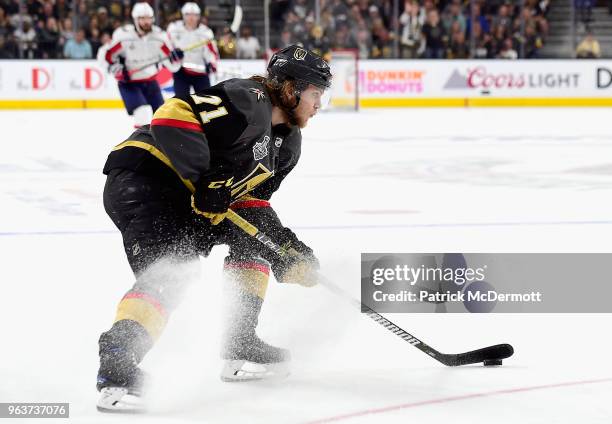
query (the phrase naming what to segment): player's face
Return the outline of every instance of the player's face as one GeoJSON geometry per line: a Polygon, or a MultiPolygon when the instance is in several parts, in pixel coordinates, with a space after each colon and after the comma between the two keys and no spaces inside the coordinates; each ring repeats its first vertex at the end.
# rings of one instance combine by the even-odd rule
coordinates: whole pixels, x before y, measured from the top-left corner
{"type": "Polygon", "coordinates": [[[139,27],[142,32],[147,33],[151,31],[152,29],[153,22],[153,18],[147,17],[138,17],[137,22],[139,27]]]}
{"type": "Polygon", "coordinates": [[[309,119],[316,115],[322,105],[322,99],[324,92],[324,90],[318,87],[309,84],[309,87],[301,93],[300,102],[294,113],[297,123],[300,128],[304,128],[307,124],[309,119]]]}
{"type": "Polygon", "coordinates": [[[193,29],[197,27],[199,23],[200,18],[200,14],[186,14],[184,17],[184,21],[186,26],[191,29],[193,29]]]}

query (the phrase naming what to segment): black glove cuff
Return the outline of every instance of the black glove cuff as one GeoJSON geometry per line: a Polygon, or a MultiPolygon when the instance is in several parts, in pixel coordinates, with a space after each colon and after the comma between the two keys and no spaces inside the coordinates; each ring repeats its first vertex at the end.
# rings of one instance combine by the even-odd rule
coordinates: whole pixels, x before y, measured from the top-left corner
{"type": "Polygon", "coordinates": [[[283,276],[287,270],[297,263],[302,262],[307,262],[309,266],[316,270],[320,268],[319,262],[314,254],[312,249],[298,239],[296,235],[288,228],[283,228],[279,237],[282,248],[288,252],[292,250],[298,251],[299,255],[292,255],[288,253],[281,258],[272,262],[271,265],[272,270],[278,281],[283,281],[283,276]]]}
{"type": "Polygon", "coordinates": [[[227,211],[231,202],[231,186],[233,183],[233,176],[227,174],[223,175],[217,175],[209,178],[201,179],[196,186],[196,190],[193,197],[193,204],[196,209],[201,212],[222,213],[227,211]]]}

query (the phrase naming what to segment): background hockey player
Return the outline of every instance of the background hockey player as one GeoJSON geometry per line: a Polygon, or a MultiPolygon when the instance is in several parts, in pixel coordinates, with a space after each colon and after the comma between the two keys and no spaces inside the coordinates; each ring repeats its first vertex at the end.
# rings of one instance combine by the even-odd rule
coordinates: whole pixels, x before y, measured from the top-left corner
{"type": "Polygon", "coordinates": [[[216,73],[219,55],[213,31],[200,22],[201,10],[196,2],[186,2],[181,9],[182,21],[172,22],[167,29],[168,34],[173,45],[184,50],[200,42],[205,43],[200,47],[185,51],[185,56],[180,69],[173,74],[174,82],[174,91],[177,96],[185,96],[191,93],[191,87],[197,92],[210,87],[210,75],[216,73]]]}
{"type": "Polygon", "coordinates": [[[301,149],[301,130],[319,110],[324,92],[330,86],[331,76],[328,64],[318,56],[297,46],[290,46],[274,54],[268,66],[268,76],[229,80],[196,94],[169,99],[155,114],[151,124],[138,130],[111,151],[103,170],[108,176],[104,192],[105,209],[122,234],[126,254],[137,280],[120,302],[112,328],[101,335],[99,342],[100,366],[96,388],[102,392],[98,407],[100,411],[127,408],[125,394],[138,394],[142,385],[142,374],[137,365],[159,337],[188,280],[197,279],[197,257],[208,254],[213,245],[224,243],[230,245],[230,253],[224,262],[228,283],[233,289],[237,300],[224,332],[222,356],[226,361],[221,377],[227,381],[287,375],[285,366],[289,358],[289,351],[268,345],[257,336],[255,330],[271,270],[278,281],[309,286],[316,283],[315,273],[318,263],[311,249],[298,239],[291,230],[283,226],[268,200],[298,161],[301,149]],[[282,243],[284,249],[292,248],[303,254],[301,258],[292,257],[283,259],[224,220],[229,207],[282,243]],[[247,361],[263,368],[263,372],[248,372],[243,367],[247,361]]]}
{"type": "Polygon", "coordinates": [[[133,116],[136,127],[150,123],[152,113],[160,107],[164,102],[159,85],[155,79],[159,69],[158,61],[172,72],[177,71],[180,67],[180,62],[184,54],[181,49],[173,49],[167,35],[158,27],[153,25],[154,13],[150,5],[144,2],[134,4],[131,14],[134,24],[121,27],[114,31],[111,43],[99,52],[98,58],[104,60],[117,79],[119,90],[128,114],[133,116]]]}

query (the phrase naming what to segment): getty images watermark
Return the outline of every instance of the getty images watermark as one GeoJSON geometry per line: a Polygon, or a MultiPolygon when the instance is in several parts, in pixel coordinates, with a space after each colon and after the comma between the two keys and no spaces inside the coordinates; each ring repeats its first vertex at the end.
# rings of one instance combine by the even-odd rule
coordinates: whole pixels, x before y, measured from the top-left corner
{"type": "Polygon", "coordinates": [[[609,264],[612,264],[612,254],[469,254],[453,253],[379,254],[363,253],[362,257],[361,282],[362,304],[378,312],[471,312],[476,313],[501,312],[612,312],[610,297],[612,290],[607,280],[609,264]]]}

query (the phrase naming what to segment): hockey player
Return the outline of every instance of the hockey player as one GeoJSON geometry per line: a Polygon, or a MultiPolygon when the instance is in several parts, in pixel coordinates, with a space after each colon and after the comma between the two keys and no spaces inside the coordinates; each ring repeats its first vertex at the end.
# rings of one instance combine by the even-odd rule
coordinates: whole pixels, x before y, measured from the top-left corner
{"type": "Polygon", "coordinates": [[[135,128],[150,123],[152,113],[160,107],[164,102],[159,85],[155,79],[158,72],[158,65],[160,61],[172,72],[178,71],[184,53],[179,49],[173,49],[165,33],[158,27],[153,25],[154,13],[150,5],[144,2],[134,4],[132,11],[133,25],[126,25],[115,30],[110,44],[100,51],[98,58],[103,60],[118,81],[119,90],[128,114],[134,117],[135,128]]]}
{"type": "Polygon", "coordinates": [[[224,382],[286,375],[289,351],[264,343],[255,332],[271,269],[278,282],[310,286],[316,284],[317,260],[311,249],[282,224],[268,201],[298,161],[301,148],[301,131],[321,107],[322,97],[332,80],[328,64],[316,55],[294,44],[278,52],[269,61],[267,77],[228,80],[196,94],[169,99],[154,115],[151,125],[140,128],[110,153],[104,168],[107,179],[104,194],[105,209],[122,234],[125,251],[137,281],[120,301],[113,326],[101,335],[99,341],[100,365],[96,387],[102,392],[97,408],[103,411],[130,409],[129,395],[139,395],[144,376],[137,366],[160,335],[188,280],[197,278],[197,255],[206,256],[215,244],[228,244],[231,249],[224,266],[228,281],[235,293],[233,315],[226,325],[221,353],[225,363],[222,373],[224,382]],[[282,258],[224,220],[229,207],[281,242],[285,249],[293,248],[303,255],[299,258],[282,258]],[[245,363],[256,364],[262,371],[246,371],[245,363]]]}
{"type": "Polygon", "coordinates": [[[177,47],[184,49],[199,42],[206,42],[202,47],[186,51],[182,66],[178,71],[173,74],[175,96],[188,96],[191,92],[191,86],[196,93],[210,87],[210,74],[216,72],[219,55],[212,30],[200,23],[201,8],[194,2],[186,2],[181,9],[182,21],[173,22],[168,26],[167,31],[171,41],[177,47]]]}

